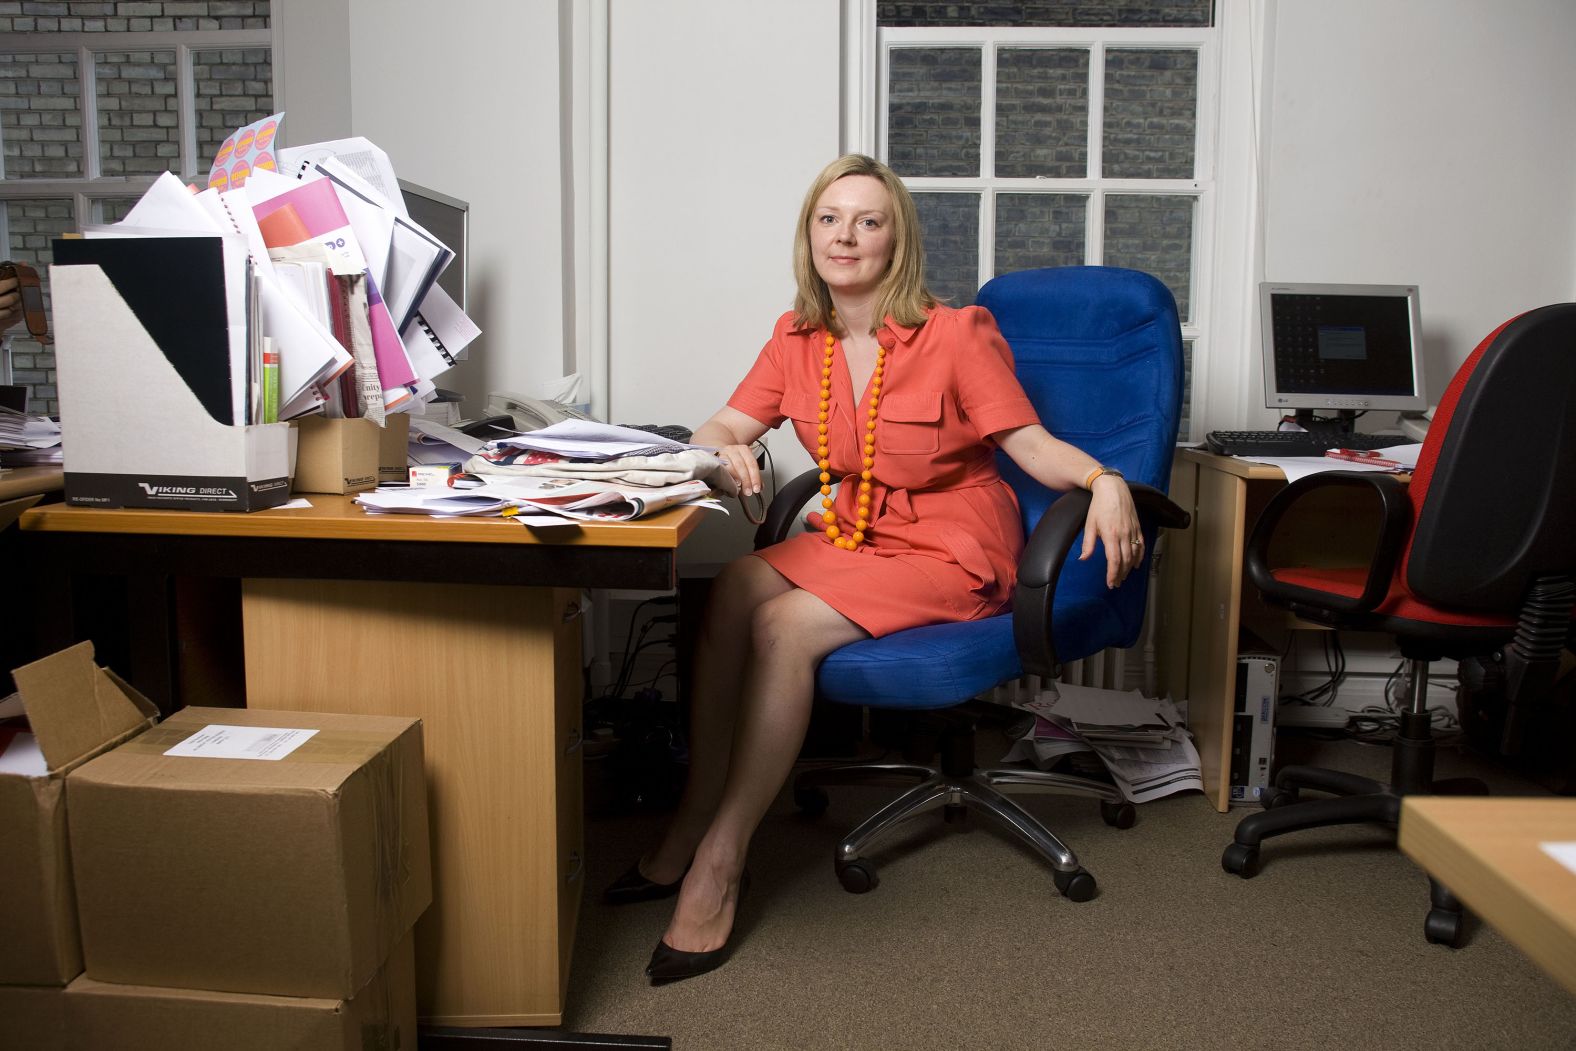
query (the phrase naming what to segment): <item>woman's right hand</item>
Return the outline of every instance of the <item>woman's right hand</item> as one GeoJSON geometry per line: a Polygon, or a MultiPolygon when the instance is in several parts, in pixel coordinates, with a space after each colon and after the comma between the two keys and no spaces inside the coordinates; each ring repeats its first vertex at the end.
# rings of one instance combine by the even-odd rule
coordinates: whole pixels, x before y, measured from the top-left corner
{"type": "Polygon", "coordinates": [[[717,451],[717,455],[739,487],[739,496],[760,494],[762,486],[759,464],[748,445],[731,444],[720,447],[717,451]]]}
{"type": "Polygon", "coordinates": [[[0,279],[0,331],[8,328],[22,316],[19,288],[19,280],[15,277],[0,279]]]}
{"type": "Polygon", "coordinates": [[[757,420],[730,406],[724,406],[693,433],[691,441],[694,445],[715,449],[717,457],[726,467],[730,476],[738,483],[738,495],[742,497],[761,494],[762,482],[758,463],[750,448],[751,443],[763,435],[767,428],[757,420]]]}

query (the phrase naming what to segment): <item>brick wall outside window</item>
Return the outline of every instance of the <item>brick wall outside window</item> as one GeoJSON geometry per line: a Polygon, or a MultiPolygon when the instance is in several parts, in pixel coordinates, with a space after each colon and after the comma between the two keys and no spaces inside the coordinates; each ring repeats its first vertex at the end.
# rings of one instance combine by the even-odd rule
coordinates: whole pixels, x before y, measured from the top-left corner
{"type": "MultiPolygon", "coordinates": [[[[89,169],[83,143],[78,57],[74,46],[49,53],[8,53],[0,42],[0,123],[6,181],[85,178],[89,169]]],[[[179,169],[180,133],[174,49],[147,51],[120,50],[96,53],[94,71],[100,175],[109,178],[144,178],[179,169]]],[[[270,0],[0,0],[0,41],[15,33],[33,43],[46,34],[103,34],[108,44],[116,33],[172,33],[270,28],[270,0]]],[[[267,48],[201,49],[193,53],[196,158],[202,173],[227,134],[234,128],[274,112],[272,56],[267,48]]],[[[29,263],[46,273],[52,239],[78,228],[71,198],[9,199],[4,204],[10,241],[4,257],[29,263]]],[[[58,411],[53,353],[11,330],[13,381],[30,386],[30,410],[52,414],[58,411]]],[[[102,201],[102,222],[118,221],[136,199],[102,201]]]]}

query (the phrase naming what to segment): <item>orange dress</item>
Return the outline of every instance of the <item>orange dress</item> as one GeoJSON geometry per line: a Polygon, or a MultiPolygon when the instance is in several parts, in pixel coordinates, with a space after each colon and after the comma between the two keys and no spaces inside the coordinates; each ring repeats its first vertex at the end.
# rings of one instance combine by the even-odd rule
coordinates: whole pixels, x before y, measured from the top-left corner
{"type": "MultiPolygon", "coordinates": [[[[1010,598],[1024,541],[1017,499],[995,467],[993,433],[1039,422],[1038,415],[1016,379],[1011,352],[986,309],[934,307],[922,326],[910,329],[888,319],[876,337],[888,350],[876,426],[870,522],[865,541],[852,552],[837,547],[823,534],[819,510],[808,517],[817,532],[800,534],[756,553],[797,587],[810,591],[875,637],[923,624],[984,618],[1004,610],[1010,598]]],[[[800,442],[814,455],[825,332],[795,328],[791,312],[779,318],[771,338],[727,404],[772,428],[789,418],[800,442]]],[[[840,340],[834,348],[827,446],[832,479],[841,480],[834,509],[842,522],[854,521],[869,391],[855,395],[840,340]]]]}

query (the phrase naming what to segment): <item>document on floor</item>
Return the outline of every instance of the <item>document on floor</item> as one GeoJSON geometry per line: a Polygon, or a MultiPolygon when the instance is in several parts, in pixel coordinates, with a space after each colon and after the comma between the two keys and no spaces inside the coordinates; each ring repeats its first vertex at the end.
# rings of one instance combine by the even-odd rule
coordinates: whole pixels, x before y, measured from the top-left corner
{"type": "Polygon", "coordinates": [[[1075,750],[1065,739],[1070,736],[1097,755],[1125,799],[1136,804],[1188,789],[1203,790],[1200,760],[1177,706],[1168,698],[1148,698],[1136,690],[1126,692],[1054,682],[1034,698],[1017,705],[1037,715],[1035,727],[1007,753],[1006,760],[1034,759],[1043,769],[1075,750]]]}

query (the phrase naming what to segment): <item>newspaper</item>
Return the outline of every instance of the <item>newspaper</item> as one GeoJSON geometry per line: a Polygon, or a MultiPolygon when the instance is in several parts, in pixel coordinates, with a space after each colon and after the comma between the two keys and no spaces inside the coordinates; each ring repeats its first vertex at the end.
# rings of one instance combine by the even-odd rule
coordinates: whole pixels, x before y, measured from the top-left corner
{"type": "Polygon", "coordinates": [[[583,521],[629,521],[683,503],[722,509],[720,503],[711,498],[711,489],[704,481],[692,480],[666,487],[617,486],[609,483],[556,478],[505,478],[488,480],[483,484],[468,488],[380,488],[355,495],[355,502],[370,513],[411,513],[444,516],[502,515],[508,517],[545,513],[583,521]]]}
{"type": "Polygon", "coordinates": [[[1136,804],[1188,789],[1202,790],[1201,763],[1180,711],[1170,698],[1146,698],[1137,690],[1125,692],[1057,683],[1017,706],[1036,714],[1035,726],[1011,746],[1003,761],[1033,760],[1043,770],[1069,754],[1089,750],[1096,755],[1125,799],[1136,804]]]}

